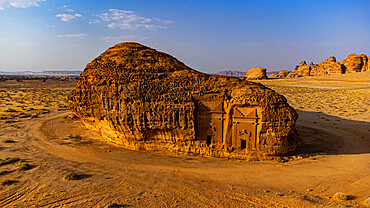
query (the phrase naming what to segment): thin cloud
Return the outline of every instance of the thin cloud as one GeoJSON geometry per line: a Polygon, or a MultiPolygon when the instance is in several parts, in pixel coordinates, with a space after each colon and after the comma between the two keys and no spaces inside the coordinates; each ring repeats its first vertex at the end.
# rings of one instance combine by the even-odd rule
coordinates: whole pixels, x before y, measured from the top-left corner
{"type": "Polygon", "coordinates": [[[91,24],[96,24],[101,23],[101,21],[97,19],[92,19],[91,21],[90,19],[88,23],[91,24]]]}
{"type": "Polygon", "coordinates": [[[86,34],[62,34],[64,35],[59,35],[56,37],[61,38],[83,38],[87,36],[86,34]]]}
{"type": "Polygon", "coordinates": [[[17,46],[26,47],[31,47],[39,44],[37,43],[39,42],[26,42],[22,43],[17,43],[17,46]]]}
{"type": "Polygon", "coordinates": [[[151,30],[162,29],[167,29],[166,25],[173,23],[173,21],[168,20],[164,20],[157,18],[149,18],[140,16],[135,13],[137,12],[132,11],[128,11],[116,9],[111,9],[106,13],[102,13],[99,17],[99,19],[95,19],[88,22],[91,24],[103,22],[107,22],[108,24],[107,26],[112,29],[133,30],[140,29],[138,28],[151,30]]]}
{"type": "Polygon", "coordinates": [[[0,10],[3,10],[8,7],[20,8],[37,7],[39,6],[39,3],[44,1],[46,0],[0,0],[0,10]]]}
{"type": "Polygon", "coordinates": [[[81,18],[83,16],[80,14],[59,14],[55,16],[58,17],[62,20],[60,21],[62,21],[66,22],[77,18],[81,18]]]}
{"type": "Polygon", "coordinates": [[[143,41],[148,39],[147,37],[138,35],[126,35],[124,36],[110,36],[102,37],[101,40],[108,42],[116,42],[133,41],[143,41]]]}
{"type": "Polygon", "coordinates": [[[74,10],[69,8],[69,6],[65,5],[61,7],[63,8],[67,11],[70,12],[74,12],[74,10]]]}

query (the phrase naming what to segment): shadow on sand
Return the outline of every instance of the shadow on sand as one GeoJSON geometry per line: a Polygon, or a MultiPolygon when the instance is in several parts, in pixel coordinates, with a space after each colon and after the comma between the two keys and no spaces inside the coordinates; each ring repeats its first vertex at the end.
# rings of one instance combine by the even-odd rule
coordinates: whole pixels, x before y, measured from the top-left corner
{"type": "Polygon", "coordinates": [[[287,154],[287,156],[307,154],[312,155],[327,154],[331,155],[350,154],[363,154],[370,153],[370,124],[369,122],[344,119],[340,117],[328,115],[320,112],[302,111],[298,111],[299,118],[296,124],[296,128],[298,132],[298,143],[295,151],[287,154]]]}

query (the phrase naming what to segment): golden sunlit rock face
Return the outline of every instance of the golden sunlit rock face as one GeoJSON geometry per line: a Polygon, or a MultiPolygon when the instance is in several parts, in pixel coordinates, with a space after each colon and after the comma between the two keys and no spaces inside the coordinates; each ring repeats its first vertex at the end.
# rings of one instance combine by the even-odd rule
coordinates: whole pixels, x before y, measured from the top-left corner
{"type": "Polygon", "coordinates": [[[258,68],[251,68],[246,74],[246,79],[249,80],[256,80],[267,79],[266,70],[267,69],[260,67],[256,67],[258,68]]]}
{"type": "MultiPolygon", "coordinates": [[[[312,62],[307,66],[306,61],[302,61],[291,73],[286,76],[292,78],[298,77],[317,76],[333,75],[340,74],[345,74],[357,72],[362,72],[369,71],[370,64],[368,63],[368,59],[367,55],[363,54],[358,55],[351,53],[342,62],[338,62],[334,56],[330,56],[330,57],[319,64],[313,64],[312,62]]],[[[285,77],[280,77],[283,78],[285,77]]]]}
{"type": "Polygon", "coordinates": [[[191,69],[175,58],[167,54],[136,43],[122,43],[110,48],[86,66],[76,87],[69,93],[70,109],[78,115],[87,127],[99,132],[108,140],[129,149],[165,150],[166,151],[201,155],[244,159],[265,158],[276,155],[280,155],[295,149],[294,128],[297,117],[296,111],[288,105],[286,99],[272,90],[260,84],[237,78],[204,74],[191,69]]]}

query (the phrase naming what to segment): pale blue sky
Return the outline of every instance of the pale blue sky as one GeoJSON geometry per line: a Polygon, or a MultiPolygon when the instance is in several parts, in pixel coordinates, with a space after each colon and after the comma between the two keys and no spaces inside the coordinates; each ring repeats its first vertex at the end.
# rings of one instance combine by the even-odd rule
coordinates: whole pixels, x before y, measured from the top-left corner
{"type": "Polygon", "coordinates": [[[285,69],[291,70],[303,60],[319,63],[333,54],[340,61],[352,52],[370,54],[370,1],[332,0],[312,0],[308,1],[292,0],[266,0],[242,1],[210,0],[186,1],[92,0],[0,0],[0,71],[11,71],[82,70],[86,64],[114,44],[126,41],[135,41],[175,56],[189,66],[200,71],[212,73],[224,70],[240,70],[244,71],[256,66],[266,67],[270,71],[285,69]]]}

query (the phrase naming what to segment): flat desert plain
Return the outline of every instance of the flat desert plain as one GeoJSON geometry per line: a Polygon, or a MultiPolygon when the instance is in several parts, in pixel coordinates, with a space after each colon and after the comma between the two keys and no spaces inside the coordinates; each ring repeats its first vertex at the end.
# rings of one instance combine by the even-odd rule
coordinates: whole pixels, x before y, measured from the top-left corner
{"type": "Polygon", "coordinates": [[[269,161],[245,161],[220,158],[210,158],[188,155],[179,155],[161,152],[127,150],[104,141],[99,135],[85,128],[78,118],[74,118],[68,108],[67,94],[76,84],[76,79],[58,80],[25,80],[21,82],[14,80],[0,81],[0,207],[366,207],[370,205],[370,71],[351,74],[334,76],[287,79],[277,79],[258,81],[286,97],[289,104],[299,112],[299,118],[296,126],[299,133],[299,143],[295,152],[269,161]]]}

